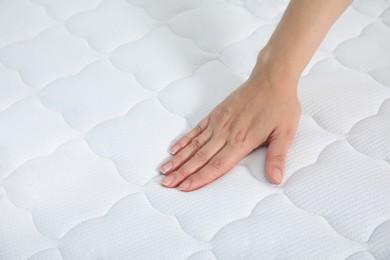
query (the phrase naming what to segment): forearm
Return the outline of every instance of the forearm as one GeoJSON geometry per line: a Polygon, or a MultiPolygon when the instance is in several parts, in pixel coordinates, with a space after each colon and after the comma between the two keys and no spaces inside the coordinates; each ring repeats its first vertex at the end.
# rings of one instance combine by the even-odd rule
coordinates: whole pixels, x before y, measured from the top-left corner
{"type": "Polygon", "coordinates": [[[350,4],[353,0],[291,0],[283,16],[274,32],[266,45],[259,54],[258,61],[254,69],[254,73],[257,69],[261,69],[266,66],[268,73],[279,75],[283,74],[291,78],[295,78],[298,80],[302,72],[310,60],[331,27],[337,19],[350,4]]]}

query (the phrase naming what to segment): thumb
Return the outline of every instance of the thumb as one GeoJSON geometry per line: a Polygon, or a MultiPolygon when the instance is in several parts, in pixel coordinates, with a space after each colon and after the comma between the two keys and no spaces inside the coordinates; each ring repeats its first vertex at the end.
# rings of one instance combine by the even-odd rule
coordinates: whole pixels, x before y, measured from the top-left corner
{"type": "Polygon", "coordinates": [[[266,177],[271,183],[275,184],[279,184],[282,182],[284,169],[285,161],[290,143],[291,143],[291,139],[284,137],[276,136],[272,138],[270,143],[269,143],[265,159],[264,169],[266,177]]]}

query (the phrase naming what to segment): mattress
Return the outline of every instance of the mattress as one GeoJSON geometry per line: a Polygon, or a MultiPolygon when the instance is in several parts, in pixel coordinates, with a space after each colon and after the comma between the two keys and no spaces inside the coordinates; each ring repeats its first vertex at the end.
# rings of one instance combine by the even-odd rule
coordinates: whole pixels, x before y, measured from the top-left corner
{"type": "Polygon", "coordinates": [[[266,146],[257,149],[243,159],[229,172],[201,189],[186,192],[161,186],[160,164],[169,157],[168,148],[249,76],[259,50],[265,45],[287,5],[287,1],[243,0],[0,0],[0,260],[133,259],[183,259],[194,260],[239,259],[344,259],[352,260],[390,259],[390,0],[354,1],[332,28],[304,72],[299,83],[299,97],[302,107],[302,116],[287,158],[285,176],[281,185],[272,185],[265,179],[263,169],[266,146]]]}

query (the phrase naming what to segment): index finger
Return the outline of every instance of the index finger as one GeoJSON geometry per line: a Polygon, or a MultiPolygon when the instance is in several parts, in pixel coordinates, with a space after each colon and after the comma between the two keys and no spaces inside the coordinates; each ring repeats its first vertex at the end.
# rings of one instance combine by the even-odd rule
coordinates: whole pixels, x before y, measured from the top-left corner
{"type": "Polygon", "coordinates": [[[192,140],[193,139],[201,134],[207,127],[209,123],[209,117],[206,117],[198,123],[196,127],[182,137],[177,141],[172,146],[170,149],[170,153],[172,154],[176,154],[178,152],[190,143],[192,140]]]}

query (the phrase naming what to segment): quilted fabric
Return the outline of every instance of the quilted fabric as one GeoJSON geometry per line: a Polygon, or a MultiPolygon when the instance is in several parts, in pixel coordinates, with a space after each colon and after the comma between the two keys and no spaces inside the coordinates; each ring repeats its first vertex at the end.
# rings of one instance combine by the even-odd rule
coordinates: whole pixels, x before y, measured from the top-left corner
{"type": "Polygon", "coordinates": [[[355,1],[332,28],[303,74],[299,84],[299,96],[303,110],[299,126],[287,159],[286,171],[282,186],[273,186],[266,181],[263,171],[265,147],[255,150],[228,173],[201,189],[187,192],[161,187],[158,167],[169,155],[167,149],[177,138],[190,129],[217,104],[247,78],[254,64],[257,53],[267,41],[285,9],[287,1],[240,0],[0,0],[0,260],[133,259],[186,259],[190,260],[241,259],[344,259],[352,260],[390,259],[390,0],[355,1]]]}

